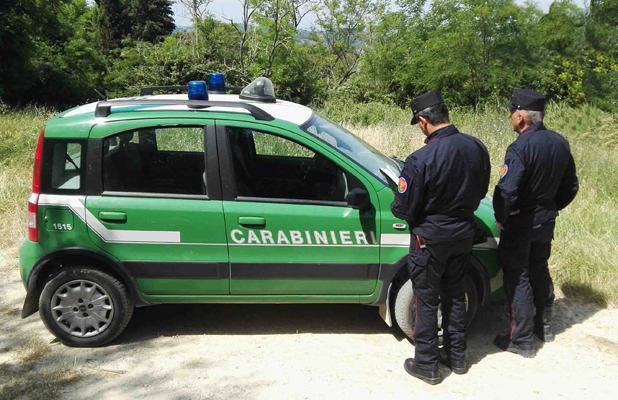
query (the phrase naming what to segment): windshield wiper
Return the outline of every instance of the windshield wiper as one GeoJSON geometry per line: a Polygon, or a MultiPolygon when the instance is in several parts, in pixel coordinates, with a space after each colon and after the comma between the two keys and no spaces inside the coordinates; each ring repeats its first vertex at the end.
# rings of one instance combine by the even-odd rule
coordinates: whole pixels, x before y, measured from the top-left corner
{"type": "Polygon", "coordinates": [[[394,155],[390,157],[393,161],[395,161],[398,166],[400,171],[402,170],[404,165],[404,161],[397,158],[398,157],[394,155]]]}

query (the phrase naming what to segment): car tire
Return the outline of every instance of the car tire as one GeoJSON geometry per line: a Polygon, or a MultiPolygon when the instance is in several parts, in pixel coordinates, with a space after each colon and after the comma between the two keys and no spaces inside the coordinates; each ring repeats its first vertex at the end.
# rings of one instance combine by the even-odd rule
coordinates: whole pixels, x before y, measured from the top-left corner
{"type": "MultiPolygon", "coordinates": [[[[414,292],[412,283],[409,279],[398,289],[394,302],[394,308],[395,320],[398,326],[407,337],[413,340],[415,305],[414,292]]],[[[467,324],[470,325],[476,313],[478,305],[478,294],[476,286],[472,278],[467,275],[464,279],[467,309],[467,324]]],[[[440,307],[438,310],[438,323],[440,343],[442,336],[442,329],[441,324],[442,320],[440,307]]]]}
{"type": "Polygon", "coordinates": [[[47,281],[39,299],[39,309],[42,320],[49,331],[64,344],[73,347],[94,347],[101,346],[113,340],[125,329],[131,318],[134,306],[126,287],[120,280],[102,269],[90,266],[74,266],[61,269],[47,281]]]}

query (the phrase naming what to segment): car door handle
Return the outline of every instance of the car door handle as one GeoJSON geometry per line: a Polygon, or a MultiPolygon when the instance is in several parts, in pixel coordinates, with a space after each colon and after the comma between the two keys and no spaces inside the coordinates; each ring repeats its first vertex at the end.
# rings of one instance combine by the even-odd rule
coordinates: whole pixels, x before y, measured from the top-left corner
{"type": "Polygon", "coordinates": [[[112,223],[126,223],[127,221],[127,217],[126,213],[122,212],[109,212],[101,211],[103,212],[99,212],[99,219],[105,222],[112,223]]]}
{"type": "Polygon", "coordinates": [[[261,217],[239,217],[238,220],[238,224],[242,226],[251,227],[265,227],[266,223],[266,222],[265,218],[261,217]]]}
{"type": "Polygon", "coordinates": [[[393,226],[394,229],[402,231],[407,229],[407,225],[403,223],[394,223],[393,226]]]}

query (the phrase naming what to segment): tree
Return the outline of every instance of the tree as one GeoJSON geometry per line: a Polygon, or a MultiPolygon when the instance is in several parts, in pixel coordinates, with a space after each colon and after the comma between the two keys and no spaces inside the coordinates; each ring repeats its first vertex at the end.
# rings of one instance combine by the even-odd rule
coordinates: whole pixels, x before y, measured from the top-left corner
{"type": "Polygon", "coordinates": [[[281,47],[286,47],[294,43],[297,32],[294,24],[295,18],[295,9],[290,0],[264,0],[261,5],[256,14],[257,29],[260,33],[258,38],[261,51],[258,58],[263,66],[260,75],[271,77],[273,66],[277,53],[281,47]]]}
{"type": "Polygon", "coordinates": [[[97,27],[97,42],[101,51],[108,56],[111,51],[122,47],[122,41],[127,38],[146,41],[153,43],[160,41],[166,36],[172,33],[175,28],[171,0],[94,0],[97,5],[94,16],[97,27]]]}
{"type": "Polygon", "coordinates": [[[375,21],[384,9],[384,4],[379,0],[324,0],[317,14],[317,22],[327,48],[330,54],[327,64],[328,85],[331,90],[336,90],[348,80],[357,71],[362,53],[362,45],[366,35],[366,29],[375,21]]]}
{"type": "Polygon", "coordinates": [[[327,59],[327,50],[322,42],[317,37],[316,40],[306,41],[302,43],[296,43],[292,44],[286,53],[284,62],[275,63],[273,66],[272,80],[276,86],[277,97],[307,105],[311,104],[318,105],[322,104],[327,97],[326,84],[323,74],[325,60],[327,59]]]}
{"type": "Polygon", "coordinates": [[[435,0],[428,9],[423,0],[408,0],[399,2],[401,10],[386,16],[368,38],[365,48],[368,57],[363,58],[361,69],[364,73],[369,72],[382,80],[375,83],[387,93],[396,93],[392,96],[400,105],[407,105],[410,98],[429,90],[441,90],[449,102],[472,105],[506,96],[516,86],[535,87],[540,77],[534,68],[539,60],[532,44],[531,33],[541,14],[534,5],[519,6],[512,0],[435,0]]]}
{"type": "Polygon", "coordinates": [[[193,24],[194,32],[194,45],[196,48],[199,44],[199,31],[198,26],[204,19],[208,14],[207,7],[215,0],[178,0],[178,2],[184,6],[191,18],[193,24]]]}
{"type": "Polygon", "coordinates": [[[202,20],[206,17],[208,12],[207,10],[208,6],[215,0],[178,0],[178,4],[179,3],[184,6],[187,11],[191,17],[192,20],[202,20]]]}
{"type": "Polygon", "coordinates": [[[85,0],[65,0],[54,2],[24,1],[15,2],[1,2],[0,9],[0,94],[3,101],[15,104],[22,102],[34,102],[44,104],[60,105],[75,104],[83,101],[93,94],[93,88],[100,85],[105,68],[102,57],[92,45],[94,38],[94,28],[91,23],[92,17],[92,7],[88,6],[85,0]]]}
{"type": "Polygon", "coordinates": [[[89,100],[96,100],[95,88],[102,89],[102,83],[105,72],[105,60],[101,53],[92,45],[95,34],[95,29],[92,23],[93,8],[87,5],[86,0],[69,0],[61,4],[56,11],[54,23],[57,27],[54,35],[48,33],[46,37],[37,41],[37,50],[32,58],[32,62],[37,72],[31,80],[32,86],[23,94],[28,98],[40,103],[62,105],[73,105],[89,100]]]}
{"type": "Polygon", "coordinates": [[[227,19],[236,32],[238,39],[238,68],[234,67],[228,67],[238,74],[243,84],[249,83],[249,70],[258,56],[259,50],[257,44],[258,37],[252,26],[255,22],[255,17],[261,6],[267,0],[238,0],[242,7],[242,17],[240,23],[235,23],[233,19],[227,19]]]}
{"type": "Polygon", "coordinates": [[[611,52],[614,56],[618,56],[618,0],[591,0],[590,7],[590,15],[589,22],[586,27],[586,36],[588,40],[595,49],[603,51],[611,52]]]}
{"type": "Polygon", "coordinates": [[[125,17],[126,30],[125,34],[135,40],[153,43],[160,41],[166,36],[170,35],[175,30],[172,7],[173,2],[170,0],[126,0],[124,19],[125,17]]]}
{"type": "Polygon", "coordinates": [[[126,26],[124,18],[124,5],[122,0],[95,0],[96,8],[94,16],[97,28],[97,43],[99,48],[104,54],[108,54],[111,50],[119,48],[122,40],[125,34],[126,26]]]}
{"type": "Polygon", "coordinates": [[[27,75],[28,71],[31,67],[30,62],[30,58],[35,48],[33,38],[33,34],[36,28],[35,22],[28,16],[36,15],[37,7],[37,3],[33,0],[28,1],[12,2],[0,2],[0,98],[12,95],[10,91],[18,87],[21,83],[25,83],[23,77],[27,75]]]}
{"type": "Polygon", "coordinates": [[[289,8],[293,27],[297,30],[304,17],[308,15],[310,12],[315,11],[315,0],[288,0],[285,5],[289,8]]]}
{"type": "Polygon", "coordinates": [[[618,0],[591,0],[590,7],[590,17],[586,29],[586,36],[591,46],[597,53],[597,58],[602,59],[600,64],[587,69],[582,85],[587,98],[600,108],[608,112],[618,113],[618,0]]]}

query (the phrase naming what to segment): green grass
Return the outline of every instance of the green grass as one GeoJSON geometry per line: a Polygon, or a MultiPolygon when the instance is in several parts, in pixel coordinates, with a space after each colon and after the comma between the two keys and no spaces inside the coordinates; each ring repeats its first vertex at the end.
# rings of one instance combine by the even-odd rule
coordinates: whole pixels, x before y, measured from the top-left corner
{"type": "Polygon", "coordinates": [[[47,120],[53,117],[54,113],[50,110],[38,108],[30,108],[19,111],[12,112],[4,108],[0,108],[0,221],[0,249],[13,246],[22,241],[26,235],[27,199],[31,190],[33,157],[39,135],[47,120]]]}
{"type": "MultiPolygon", "coordinates": [[[[552,103],[548,109],[545,125],[564,134],[570,140],[577,166],[581,186],[579,196],[559,217],[550,265],[557,286],[570,296],[581,297],[599,304],[618,304],[618,191],[618,121],[616,117],[589,106],[575,109],[552,103]]],[[[19,111],[0,110],[0,221],[0,249],[16,246],[26,235],[26,201],[30,191],[33,153],[40,130],[53,114],[49,110],[31,108],[19,111]]],[[[382,104],[331,104],[326,105],[320,112],[336,122],[341,123],[386,154],[403,158],[423,145],[423,135],[417,127],[410,126],[410,111],[382,104]]],[[[516,137],[510,126],[507,111],[496,107],[488,107],[483,109],[456,109],[451,112],[452,121],[464,132],[479,137],[486,145],[490,153],[492,164],[492,181],[490,192],[497,181],[506,148],[516,137]]],[[[266,142],[258,144],[267,152],[275,148],[277,143],[266,142]]]]}

